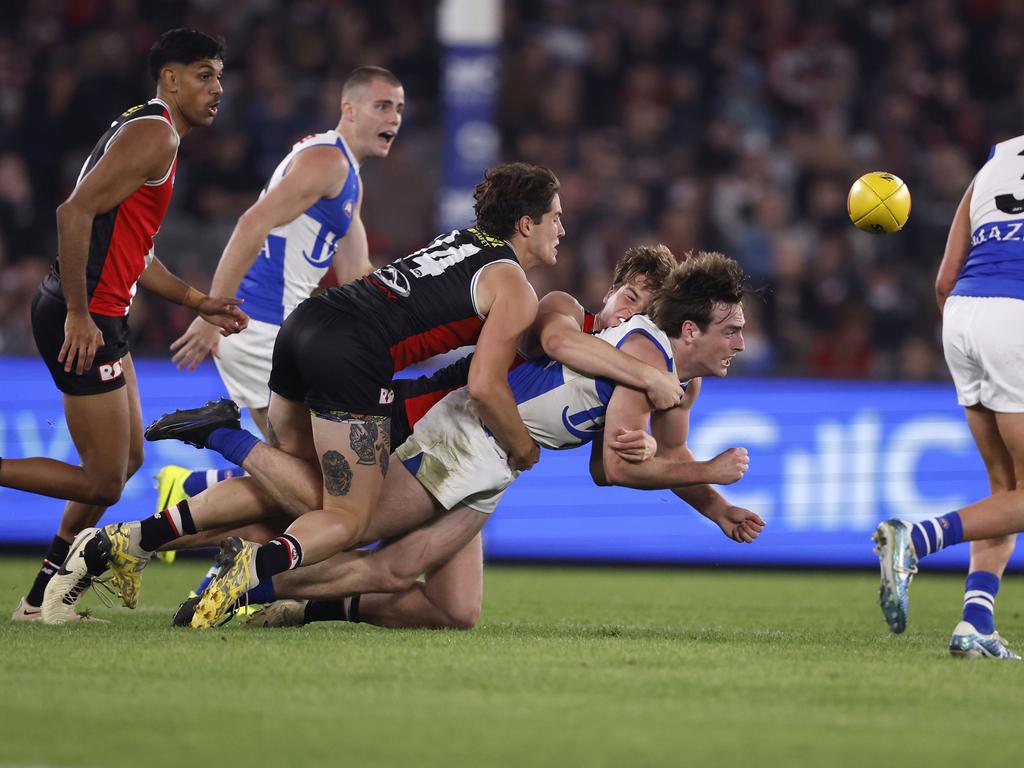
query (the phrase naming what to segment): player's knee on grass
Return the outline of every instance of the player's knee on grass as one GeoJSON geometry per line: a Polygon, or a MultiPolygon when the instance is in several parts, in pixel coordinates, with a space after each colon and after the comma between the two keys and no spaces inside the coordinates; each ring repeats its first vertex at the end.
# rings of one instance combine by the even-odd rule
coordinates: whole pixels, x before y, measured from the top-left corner
{"type": "Polygon", "coordinates": [[[444,613],[448,616],[450,628],[464,631],[473,629],[479,621],[481,610],[479,603],[471,603],[461,604],[462,603],[451,606],[447,606],[444,613]]]}
{"type": "Polygon", "coordinates": [[[468,599],[459,595],[448,595],[440,596],[429,592],[423,582],[416,582],[414,588],[419,590],[443,618],[443,624],[438,628],[444,628],[464,631],[473,629],[479,620],[481,611],[480,601],[472,598],[468,599]]]}

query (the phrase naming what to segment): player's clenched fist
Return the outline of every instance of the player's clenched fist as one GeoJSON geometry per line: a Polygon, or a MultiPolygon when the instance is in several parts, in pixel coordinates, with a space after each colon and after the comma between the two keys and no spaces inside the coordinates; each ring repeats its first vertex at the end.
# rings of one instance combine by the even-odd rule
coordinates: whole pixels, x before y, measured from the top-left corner
{"type": "Polygon", "coordinates": [[[736,447],[727,450],[707,462],[710,476],[709,482],[715,484],[731,484],[740,480],[749,468],[749,455],[747,449],[736,447]]]}

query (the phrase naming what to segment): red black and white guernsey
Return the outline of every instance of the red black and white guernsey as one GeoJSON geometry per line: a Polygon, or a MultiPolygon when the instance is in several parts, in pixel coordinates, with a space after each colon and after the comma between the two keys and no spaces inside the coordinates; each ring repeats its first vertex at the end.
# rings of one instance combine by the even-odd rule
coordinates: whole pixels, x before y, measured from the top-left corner
{"type": "Polygon", "coordinates": [[[363,278],[326,291],[320,298],[336,308],[349,312],[354,309],[371,323],[388,346],[396,371],[437,354],[475,343],[485,320],[476,304],[476,286],[483,269],[493,263],[506,262],[519,266],[515,251],[507,241],[489,235],[476,228],[469,228],[438,237],[426,247],[381,268],[363,278]]]}
{"type": "Polygon", "coordinates": [[[393,374],[409,365],[477,341],[485,320],[476,303],[476,289],[480,276],[489,265],[505,262],[521,268],[511,244],[473,228],[439,236],[429,246],[383,267],[365,277],[302,302],[284,321],[275,343],[270,390],[289,400],[306,403],[320,417],[346,420],[352,415],[390,417],[395,394],[391,387],[393,374]]]}
{"type": "MultiPolygon", "coordinates": [[[[177,149],[175,155],[162,178],[146,182],[110,211],[96,216],[92,226],[86,270],[88,309],[89,313],[113,317],[127,316],[136,288],[137,280],[153,258],[153,238],[161,226],[171,200],[177,163],[177,149]]],[[[117,135],[127,124],[140,120],[160,120],[168,123],[177,141],[178,137],[169,107],[164,101],[154,98],[145,104],[133,107],[116,119],[98,141],[79,174],[78,184],[101,159],[117,135]]],[[[42,292],[64,301],[58,258],[53,264],[41,287],[42,292]]]]}

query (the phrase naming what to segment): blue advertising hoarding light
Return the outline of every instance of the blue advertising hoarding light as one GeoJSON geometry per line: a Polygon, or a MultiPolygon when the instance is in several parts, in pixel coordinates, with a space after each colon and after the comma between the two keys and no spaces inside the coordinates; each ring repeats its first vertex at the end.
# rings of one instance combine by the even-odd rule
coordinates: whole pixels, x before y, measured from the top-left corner
{"type": "MultiPolygon", "coordinates": [[[[706,381],[694,411],[689,444],[699,459],[706,459],[731,446],[749,448],[751,469],[740,483],[720,489],[731,502],[758,512],[768,525],[756,544],[736,544],[670,492],[595,487],[588,474],[589,447],[561,452],[545,451],[539,464],[513,484],[485,529],[485,551],[489,559],[538,559],[707,564],[712,565],[876,566],[869,537],[878,521],[894,516],[918,519],[951,511],[987,494],[985,473],[950,385],[733,379],[706,381]]],[[[57,393],[42,363],[33,359],[0,359],[0,457],[44,456],[73,461],[75,455],[57,393]]],[[[168,361],[136,360],[145,422],[173,408],[193,406],[224,393],[215,371],[208,363],[192,374],[177,371],[168,361]]],[[[203,469],[225,465],[217,455],[169,441],[146,444],[146,461],[105,520],[135,519],[153,512],[152,477],[163,464],[172,463],[203,469]]],[[[44,545],[55,532],[63,505],[60,501],[0,488],[0,543],[44,545]]],[[[928,564],[956,566],[967,564],[966,545],[930,558],[928,564]]],[[[1024,565],[1024,555],[1016,554],[1012,566],[1024,565]]]]}

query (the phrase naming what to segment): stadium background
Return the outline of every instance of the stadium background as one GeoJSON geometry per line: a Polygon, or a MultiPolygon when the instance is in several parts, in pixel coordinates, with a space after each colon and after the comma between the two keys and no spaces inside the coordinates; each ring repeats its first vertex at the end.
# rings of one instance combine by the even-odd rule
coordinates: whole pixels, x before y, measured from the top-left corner
{"type": "MultiPolygon", "coordinates": [[[[71,455],[58,397],[34,355],[27,307],[55,252],[54,208],[68,195],[85,155],[113,117],[153,93],[143,62],[153,38],[166,27],[185,25],[224,35],[228,43],[224,104],[213,128],[194,132],[183,141],[174,204],[156,244],[161,258],[184,278],[204,288],[235,222],[294,139],[335,125],[341,80],[359,63],[386,65],[403,80],[408,101],[403,128],[388,160],[366,163],[364,217],[377,264],[417,249],[441,229],[466,222],[465,190],[491,158],[546,163],[560,176],[567,231],[555,269],[533,276],[538,291],[565,289],[598,307],[617,255],[635,241],[663,241],[676,253],[714,247],[738,258],[764,295],[747,302],[747,347],[725,382],[708,383],[695,417],[694,446],[703,458],[734,443],[751,448],[752,472],[727,495],[765,515],[770,529],[754,547],[732,546],[669,494],[593,491],[580,454],[548,455],[510,494],[487,531],[488,557],[731,563],[871,565],[874,561],[866,535],[883,516],[935,514],[985,494],[986,484],[942,362],[932,284],[950,220],[964,189],[992,143],[1020,132],[1024,79],[1021,6],[993,1],[949,2],[504,2],[496,40],[439,40],[439,7],[427,2],[167,2],[30,0],[3,4],[0,17],[0,455],[71,455]],[[877,239],[853,229],[845,215],[845,193],[852,179],[872,168],[893,171],[908,181],[915,202],[909,225],[898,235],[877,239]]],[[[166,347],[191,321],[188,312],[141,294],[132,309],[133,354],[150,359],[139,375],[146,417],[218,392],[212,365],[197,374],[173,373],[166,347]]],[[[0,541],[42,544],[53,532],[61,504],[0,489],[0,541]]],[[[210,458],[172,446],[155,446],[110,519],[133,518],[153,503],[148,479],[165,460],[210,467],[210,458]]],[[[942,562],[961,565],[964,552],[942,562]]]]}

